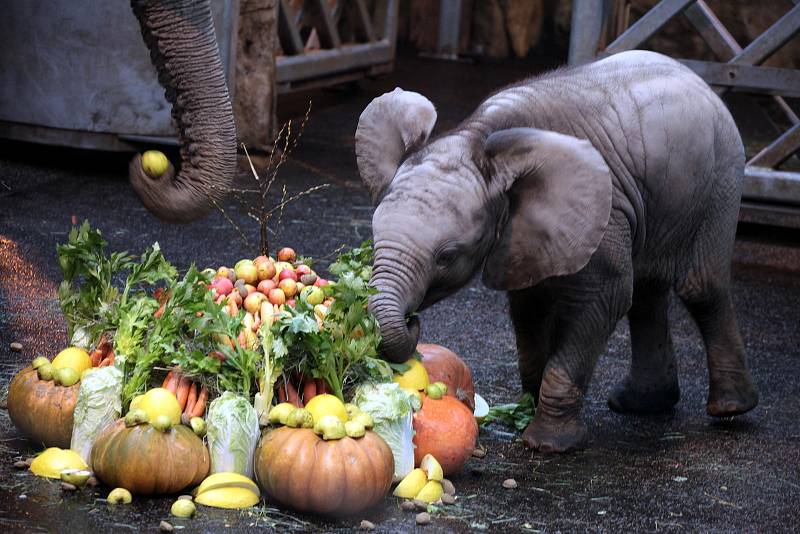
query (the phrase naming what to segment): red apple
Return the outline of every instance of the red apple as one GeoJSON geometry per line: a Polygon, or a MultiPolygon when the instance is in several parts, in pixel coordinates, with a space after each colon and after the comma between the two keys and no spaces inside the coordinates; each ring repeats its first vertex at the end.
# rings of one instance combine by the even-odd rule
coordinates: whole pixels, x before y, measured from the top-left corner
{"type": "Polygon", "coordinates": [[[260,309],[261,305],[261,302],[265,299],[264,295],[258,292],[253,292],[244,299],[244,308],[249,312],[253,314],[257,313],[260,309]]]}
{"type": "Polygon", "coordinates": [[[283,269],[279,275],[279,281],[282,281],[286,279],[290,279],[295,282],[298,280],[297,274],[294,270],[288,269],[283,269]]]}
{"type": "Polygon", "coordinates": [[[328,282],[326,279],[318,277],[316,281],[314,282],[314,286],[324,286],[328,284],[328,282]]]}
{"type": "Polygon", "coordinates": [[[258,291],[267,296],[271,290],[277,288],[277,283],[270,279],[260,281],[257,287],[258,291]]]}
{"type": "Polygon", "coordinates": [[[247,292],[247,295],[249,295],[256,291],[256,287],[253,285],[249,284],[245,284],[245,286],[244,286],[247,292]]]}
{"type": "Polygon", "coordinates": [[[285,247],[280,250],[277,257],[279,261],[290,262],[294,262],[296,259],[296,254],[294,250],[289,247],[285,247]]]}
{"type": "Polygon", "coordinates": [[[226,295],[230,294],[233,289],[233,285],[231,281],[226,277],[220,277],[213,280],[211,285],[214,290],[216,290],[217,295],[226,295]]]}
{"type": "Polygon", "coordinates": [[[237,277],[243,279],[246,283],[251,284],[258,281],[258,275],[256,266],[250,261],[246,260],[238,263],[235,272],[237,277]]]}
{"type": "Polygon", "coordinates": [[[265,260],[255,263],[259,280],[265,280],[273,278],[275,276],[276,272],[275,264],[269,259],[265,259],[265,260]]]}
{"type": "Polygon", "coordinates": [[[227,299],[228,301],[232,301],[238,306],[242,304],[243,300],[243,298],[239,292],[240,291],[233,291],[228,295],[227,299]]]}
{"type": "Polygon", "coordinates": [[[297,292],[297,288],[295,280],[287,278],[280,281],[279,287],[288,298],[293,297],[297,292]]]}
{"type": "Polygon", "coordinates": [[[301,265],[296,266],[295,271],[297,272],[298,276],[301,276],[305,274],[311,274],[312,272],[309,266],[308,266],[304,264],[299,264],[301,265]]]}
{"type": "Polygon", "coordinates": [[[256,264],[260,263],[258,262],[266,261],[269,259],[268,257],[264,255],[261,255],[253,259],[253,263],[256,264]]]}
{"type": "Polygon", "coordinates": [[[230,270],[228,267],[222,266],[217,269],[215,276],[215,278],[228,278],[230,270]]]}
{"type": "Polygon", "coordinates": [[[274,305],[281,305],[285,303],[286,299],[285,294],[281,288],[276,288],[269,291],[268,298],[270,302],[274,305]]]}

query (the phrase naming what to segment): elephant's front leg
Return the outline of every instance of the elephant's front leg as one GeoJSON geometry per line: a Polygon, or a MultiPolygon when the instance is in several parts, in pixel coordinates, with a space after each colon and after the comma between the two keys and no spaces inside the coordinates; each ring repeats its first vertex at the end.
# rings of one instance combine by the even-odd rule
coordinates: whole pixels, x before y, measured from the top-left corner
{"type": "Polygon", "coordinates": [[[544,369],[535,416],[523,433],[523,438],[528,446],[543,452],[562,452],[581,447],[586,439],[586,428],[579,418],[583,400],[598,357],[604,351],[609,336],[631,305],[632,289],[632,270],[628,253],[618,243],[610,245],[613,250],[599,251],[584,270],[574,275],[550,281],[550,289],[558,299],[554,306],[552,349],[544,369]]]}
{"type": "Polygon", "coordinates": [[[511,317],[515,332],[520,377],[523,389],[538,400],[540,387],[553,340],[554,329],[553,298],[551,293],[546,287],[536,287],[527,289],[509,292],[508,297],[511,317]]]}

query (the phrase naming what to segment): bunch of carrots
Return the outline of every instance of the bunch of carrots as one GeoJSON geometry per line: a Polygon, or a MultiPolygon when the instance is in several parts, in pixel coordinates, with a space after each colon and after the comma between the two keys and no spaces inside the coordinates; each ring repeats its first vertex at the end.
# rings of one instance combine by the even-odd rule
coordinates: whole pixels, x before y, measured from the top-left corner
{"type": "Polygon", "coordinates": [[[184,424],[189,424],[192,417],[203,417],[206,409],[206,405],[208,398],[208,388],[204,385],[200,386],[199,384],[192,381],[187,377],[182,375],[179,370],[173,369],[167,375],[161,387],[166,389],[175,395],[182,410],[182,415],[181,419],[184,424]]]}
{"type": "Polygon", "coordinates": [[[113,365],[115,356],[112,343],[106,334],[103,334],[100,339],[94,351],[90,355],[92,367],[101,367],[113,365]]]}
{"type": "Polygon", "coordinates": [[[302,407],[315,396],[329,393],[329,390],[324,379],[307,377],[299,375],[294,377],[298,387],[293,386],[292,380],[287,380],[279,379],[276,384],[279,403],[288,402],[298,407],[302,407]]]}

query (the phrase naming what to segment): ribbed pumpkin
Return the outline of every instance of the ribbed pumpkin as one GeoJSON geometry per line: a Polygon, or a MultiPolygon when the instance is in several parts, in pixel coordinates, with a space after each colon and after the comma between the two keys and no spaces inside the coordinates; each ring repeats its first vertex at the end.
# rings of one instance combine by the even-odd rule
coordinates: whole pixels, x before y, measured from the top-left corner
{"type": "Polygon", "coordinates": [[[209,453],[202,440],[187,426],[177,425],[167,432],[158,431],[148,424],[126,427],[123,420],[119,420],[102,432],[93,445],[91,455],[91,466],[97,478],[110,487],[122,487],[134,494],[143,495],[176,493],[188,487],[198,485],[208,474],[210,463],[209,453]]]}
{"type": "Polygon", "coordinates": [[[70,448],[73,423],[73,414],[81,382],[69,387],[60,386],[51,381],[40,380],[36,370],[26,367],[15,376],[9,386],[7,404],[10,417],[15,426],[30,440],[48,447],[70,448]]]}
{"type": "Polygon", "coordinates": [[[475,392],[470,370],[463,360],[453,352],[442,346],[434,344],[418,344],[417,349],[422,356],[422,363],[428,374],[430,384],[439,381],[446,383],[448,390],[447,394],[455,397],[467,405],[471,411],[475,409],[474,398],[475,392]]]}
{"type": "Polygon", "coordinates": [[[462,403],[454,397],[444,396],[436,401],[424,395],[421,409],[413,415],[415,465],[419,466],[421,460],[427,454],[432,454],[440,463],[446,476],[460,470],[475,449],[478,432],[478,427],[472,412],[462,403]]]}
{"type": "Polygon", "coordinates": [[[310,429],[279,427],[263,435],[255,456],[255,475],[260,487],[273,499],[296,510],[318,514],[342,516],[356,513],[379,502],[390,488],[394,469],[393,455],[387,444],[374,432],[368,431],[364,437],[355,439],[348,437],[337,440],[324,441],[310,429]]]}

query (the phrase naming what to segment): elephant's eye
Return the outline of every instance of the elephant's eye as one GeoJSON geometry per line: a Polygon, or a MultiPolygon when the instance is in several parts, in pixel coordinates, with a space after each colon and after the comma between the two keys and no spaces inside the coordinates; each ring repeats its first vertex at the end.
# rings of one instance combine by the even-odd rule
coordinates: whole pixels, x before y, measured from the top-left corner
{"type": "Polygon", "coordinates": [[[436,262],[439,267],[448,267],[457,260],[458,256],[458,252],[457,248],[453,247],[449,247],[440,251],[436,256],[436,262]]]}

